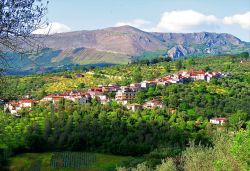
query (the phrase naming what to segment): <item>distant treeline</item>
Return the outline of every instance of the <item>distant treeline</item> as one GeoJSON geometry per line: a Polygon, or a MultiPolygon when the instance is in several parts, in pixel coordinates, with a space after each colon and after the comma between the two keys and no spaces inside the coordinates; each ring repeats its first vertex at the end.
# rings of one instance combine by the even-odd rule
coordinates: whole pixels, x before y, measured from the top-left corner
{"type": "MultiPolygon", "coordinates": [[[[145,64],[147,65],[154,64],[162,62],[170,62],[176,59],[173,58],[168,56],[164,57],[163,56],[159,56],[157,57],[153,57],[150,59],[145,59],[138,57],[133,57],[131,60],[131,64],[145,64]]],[[[233,54],[227,55],[229,54],[218,55],[221,56],[226,56],[226,55],[231,57],[232,61],[241,60],[247,60],[249,57],[249,52],[242,52],[238,54],[233,54]]],[[[186,56],[184,57],[180,57],[179,59],[196,58],[200,56],[186,56]]],[[[205,56],[201,56],[199,57],[203,57],[205,56]]]]}
{"type": "Polygon", "coordinates": [[[173,60],[173,58],[169,57],[155,57],[157,58],[147,59],[140,59],[142,60],[138,59],[132,59],[131,64],[146,64],[146,65],[159,63],[162,62],[169,62],[173,60]]]}

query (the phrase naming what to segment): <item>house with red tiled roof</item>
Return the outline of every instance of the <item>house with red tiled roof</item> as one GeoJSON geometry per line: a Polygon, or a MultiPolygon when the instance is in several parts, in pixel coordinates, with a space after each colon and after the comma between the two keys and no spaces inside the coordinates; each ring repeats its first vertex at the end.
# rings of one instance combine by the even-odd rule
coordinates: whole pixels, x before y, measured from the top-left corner
{"type": "Polygon", "coordinates": [[[22,108],[26,108],[25,107],[31,108],[35,103],[35,100],[29,99],[22,99],[18,101],[20,102],[19,103],[22,108]]]}
{"type": "Polygon", "coordinates": [[[210,119],[210,123],[218,125],[222,125],[227,122],[227,118],[223,118],[221,117],[219,118],[212,118],[210,119]]]}
{"type": "Polygon", "coordinates": [[[120,90],[120,86],[113,85],[109,85],[107,86],[103,86],[99,87],[102,88],[102,92],[118,92],[116,91],[120,90]]]}
{"type": "Polygon", "coordinates": [[[40,100],[40,102],[45,103],[50,102],[54,103],[59,102],[62,98],[63,100],[63,96],[57,95],[50,95],[46,96],[40,100]]]}
{"type": "Polygon", "coordinates": [[[88,89],[88,93],[90,94],[91,98],[95,98],[96,95],[100,95],[104,93],[103,92],[102,87],[96,87],[88,89]]]}
{"type": "Polygon", "coordinates": [[[42,102],[47,102],[52,101],[52,99],[53,95],[49,95],[44,97],[39,101],[42,102]]]}
{"type": "Polygon", "coordinates": [[[206,76],[206,72],[203,70],[192,70],[188,71],[190,72],[190,78],[193,80],[205,80],[206,76]]]}

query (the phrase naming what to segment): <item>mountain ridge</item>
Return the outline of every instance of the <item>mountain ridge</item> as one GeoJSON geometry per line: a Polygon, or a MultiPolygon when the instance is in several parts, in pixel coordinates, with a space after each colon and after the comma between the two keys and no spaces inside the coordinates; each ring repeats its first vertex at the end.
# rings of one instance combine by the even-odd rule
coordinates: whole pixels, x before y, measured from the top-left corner
{"type": "MultiPolygon", "coordinates": [[[[126,26],[103,28],[105,29],[75,31],[63,33],[58,33],[51,35],[43,36],[37,41],[43,45],[41,46],[47,49],[47,51],[42,51],[37,54],[28,55],[28,59],[34,62],[40,61],[44,66],[56,66],[66,64],[93,64],[102,63],[125,64],[131,61],[135,57],[140,56],[147,52],[161,51],[165,52],[161,56],[169,56],[175,59],[180,57],[187,56],[207,55],[230,54],[245,51],[250,51],[250,43],[242,41],[238,38],[230,34],[224,33],[212,33],[208,32],[190,33],[169,33],[147,32],[131,26],[126,25],[126,26]]],[[[30,67],[29,62],[26,61],[24,68],[30,67]]]]}
{"type": "Polygon", "coordinates": [[[246,42],[242,41],[238,38],[230,34],[224,33],[212,33],[208,32],[190,33],[166,33],[148,32],[129,26],[122,26],[118,27],[112,27],[90,31],[82,30],[84,31],[79,31],[63,33],[60,33],[49,36],[45,39],[45,46],[52,48],[58,49],[79,48],[91,48],[102,51],[106,51],[119,53],[130,56],[139,55],[146,51],[153,51],[161,49],[162,50],[164,49],[169,50],[175,45],[179,45],[190,46],[190,44],[202,44],[208,47],[215,46],[221,46],[230,45],[242,47],[246,45],[246,42]]]}

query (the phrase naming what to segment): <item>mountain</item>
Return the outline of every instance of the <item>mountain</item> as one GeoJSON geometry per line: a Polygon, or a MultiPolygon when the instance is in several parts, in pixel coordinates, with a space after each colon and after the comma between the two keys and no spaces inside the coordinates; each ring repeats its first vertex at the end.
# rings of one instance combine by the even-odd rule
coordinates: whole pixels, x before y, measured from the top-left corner
{"type": "Polygon", "coordinates": [[[55,66],[69,64],[94,64],[101,63],[122,64],[127,63],[135,57],[143,56],[144,53],[151,52],[162,52],[162,56],[168,56],[175,58],[186,56],[218,54],[235,53],[250,50],[250,44],[239,39],[232,35],[224,33],[221,34],[204,32],[198,33],[164,33],[146,32],[130,26],[122,26],[120,27],[113,27],[104,29],[89,31],[79,31],[55,34],[41,37],[38,42],[45,48],[38,52],[40,53],[33,53],[28,55],[28,59],[26,59],[25,64],[21,64],[20,67],[31,68],[37,65],[40,66],[55,66]]]}

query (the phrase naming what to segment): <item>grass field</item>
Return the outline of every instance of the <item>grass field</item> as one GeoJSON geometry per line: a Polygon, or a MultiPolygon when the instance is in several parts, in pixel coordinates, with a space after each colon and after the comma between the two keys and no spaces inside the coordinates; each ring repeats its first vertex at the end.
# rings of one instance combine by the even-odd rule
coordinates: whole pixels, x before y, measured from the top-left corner
{"type": "Polygon", "coordinates": [[[129,160],[134,159],[131,157],[118,156],[102,154],[90,153],[59,152],[60,153],[27,153],[19,155],[12,157],[9,163],[8,169],[12,171],[111,171],[115,169],[116,167],[129,160]],[[82,164],[82,165],[78,163],[80,162],[81,164],[81,160],[79,160],[79,156],[83,156],[81,158],[86,161],[90,157],[92,160],[86,166],[86,163],[82,164]],[[54,155],[54,158],[59,156],[60,157],[56,159],[58,163],[56,167],[52,163],[52,159],[54,155]],[[77,162],[77,166],[73,164],[72,166],[72,161],[73,161],[77,162]],[[69,156],[67,157],[65,159],[65,156],[69,156]]]}

